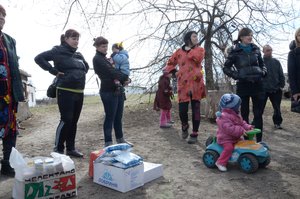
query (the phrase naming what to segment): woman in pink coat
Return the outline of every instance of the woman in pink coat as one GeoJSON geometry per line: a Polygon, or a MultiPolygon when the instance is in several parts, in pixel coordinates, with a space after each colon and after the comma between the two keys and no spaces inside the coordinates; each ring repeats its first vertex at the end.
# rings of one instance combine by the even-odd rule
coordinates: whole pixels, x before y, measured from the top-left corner
{"type": "Polygon", "coordinates": [[[185,139],[189,136],[188,131],[189,126],[188,121],[188,109],[189,103],[191,103],[192,111],[192,117],[193,131],[190,136],[187,142],[191,144],[196,143],[200,124],[200,100],[205,97],[205,87],[203,79],[203,73],[201,64],[204,58],[205,51],[202,47],[198,46],[198,37],[196,31],[191,31],[186,33],[184,37],[184,45],[173,54],[167,62],[166,71],[170,73],[176,73],[177,78],[177,82],[179,107],[179,114],[181,122],[182,128],[182,138],[185,139]],[[178,71],[175,69],[178,65],[178,71]]]}
{"type": "Polygon", "coordinates": [[[218,126],[217,135],[217,143],[223,146],[223,150],[220,156],[216,162],[216,165],[220,171],[227,171],[226,166],[231,156],[234,149],[234,144],[238,142],[241,139],[243,139],[242,136],[247,136],[246,132],[254,128],[253,126],[246,123],[239,114],[239,109],[241,104],[241,100],[239,96],[234,94],[224,94],[221,98],[219,103],[219,107],[221,112],[216,113],[217,117],[216,121],[218,126]]]}

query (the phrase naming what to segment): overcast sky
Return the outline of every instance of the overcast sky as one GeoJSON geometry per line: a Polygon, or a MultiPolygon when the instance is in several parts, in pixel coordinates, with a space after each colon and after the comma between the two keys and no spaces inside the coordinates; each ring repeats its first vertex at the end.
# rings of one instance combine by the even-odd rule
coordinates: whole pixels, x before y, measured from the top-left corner
{"type": "MultiPolygon", "coordinates": [[[[92,45],[92,41],[94,37],[99,36],[97,32],[93,32],[83,27],[82,23],[85,23],[81,16],[78,20],[73,14],[65,30],[62,30],[67,17],[67,10],[62,10],[64,0],[9,0],[0,2],[5,7],[7,12],[6,21],[3,31],[15,38],[17,42],[17,51],[20,58],[20,67],[30,74],[32,75],[32,81],[37,90],[37,98],[45,97],[45,90],[51,82],[54,77],[49,73],[43,70],[35,64],[34,57],[39,53],[51,49],[54,45],[58,45],[60,42],[60,36],[66,29],[71,28],[78,30],[81,34],[78,51],[82,53],[92,69],[92,59],[95,53],[95,49],[92,45]]],[[[127,39],[136,33],[135,29],[140,28],[135,24],[121,19],[119,20],[114,20],[108,28],[106,28],[103,36],[107,37],[111,44],[117,42],[125,40],[125,47],[127,39]]],[[[288,44],[291,39],[293,39],[294,30],[292,30],[290,36],[274,48],[274,53],[283,54],[288,53],[288,44]]],[[[87,80],[89,80],[86,86],[86,91],[97,93],[97,86],[93,70],[87,73],[87,80]]],[[[141,53],[130,54],[130,61],[133,65],[137,65],[141,66],[141,60],[138,60],[138,56],[143,61],[147,58],[147,53],[144,53],[141,57],[141,53]]],[[[282,62],[285,72],[286,70],[286,63],[282,62]]]]}

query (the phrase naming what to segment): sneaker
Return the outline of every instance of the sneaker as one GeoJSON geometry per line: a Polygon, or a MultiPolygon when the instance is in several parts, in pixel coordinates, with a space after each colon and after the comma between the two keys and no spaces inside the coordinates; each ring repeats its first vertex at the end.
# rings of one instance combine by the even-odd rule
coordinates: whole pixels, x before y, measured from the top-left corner
{"type": "Polygon", "coordinates": [[[55,149],[55,150],[52,151],[57,153],[61,154],[64,154],[64,151],[60,151],[55,149]]]}
{"type": "Polygon", "coordinates": [[[279,125],[281,124],[275,124],[274,127],[276,129],[281,129],[283,128],[279,125]]]}
{"type": "Polygon", "coordinates": [[[112,141],[107,141],[109,142],[105,142],[105,147],[107,147],[114,144],[113,143],[112,141]]]}
{"type": "Polygon", "coordinates": [[[123,138],[118,138],[120,139],[116,139],[116,140],[118,144],[123,143],[129,144],[132,148],[134,145],[133,144],[127,141],[123,138]]]}
{"type": "Polygon", "coordinates": [[[64,150],[59,150],[55,147],[54,146],[53,152],[59,153],[60,154],[64,154],[64,150]]]}
{"type": "Polygon", "coordinates": [[[67,150],[66,155],[78,158],[82,158],[83,156],[83,154],[77,150],[75,149],[73,150],[67,150]]]}
{"type": "Polygon", "coordinates": [[[197,141],[197,137],[192,137],[190,136],[187,142],[189,144],[195,144],[197,141]]]}
{"type": "Polygon", "coordinates": [[[182,139],[186,139],[188,136],[189,135],[188,132],[189,125],[186,125],[182,126],[182,139]]]}
{"type": "Polygon", "coordinates": [[[172,120],[168,121],[169,124],[173,124],[176,123],[172,120]]]}
{"type": "Polygon", "coordinates": [[[226,172],[227,170],[227,168],[225,166],[221,165],[216,162],[215,164],[219,170],[219,171],[226,172]]]}
{"type": "Polygon", "coordinates": [[[187,129],[186,131],[182,131],[182,139],[186,139],[188,136],[189,135],[187,129]]]}
{"type": "Polygon", "coordinates": [[[173,126],[169,123],[167,123],[163,125],[160,125],[160,128],[171,128],[173,126]]]}

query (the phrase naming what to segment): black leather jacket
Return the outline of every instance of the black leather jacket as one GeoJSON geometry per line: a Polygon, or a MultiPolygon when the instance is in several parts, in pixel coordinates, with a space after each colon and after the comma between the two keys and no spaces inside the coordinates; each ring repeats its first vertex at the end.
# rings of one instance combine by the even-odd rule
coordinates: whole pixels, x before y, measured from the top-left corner
{"type": "Polygon", "coordinates": [[[241,47],[240,49],[240,44],[237,44],[232,47],[231,47],[224,65],[223,72],[230,77],[241,82],[255,82],[262,81],[262,78],[267,75],[267,70],[265,66],[261,55],[260,50],[255,44],[250,44],[252,49],[253,50],[249,53],[245,52],[241,47]]]}
{"type": "Polygon", "coordinates": [[[288,77],[291,90],[292,94],[300,93],[300,47],[296,47],[296,45],[295,41],[292,41],[290,44],[290,51],[288,55],[288,77]]]}
{"type": "Polygon", "coordinates": [[[89,67],[88,63],[85,60],[81,53],[78,52],[67,44],[63,42],[63,44],[58,46],[54,46],[51,50],[43,52],[35,57],[35,61],[40,67],[54,75],[57,75],[58,72],[62,72],[65,74],[58,77],[57,87],[69,88],[74,89],[84,89],[85,85],[85,77],[89,67]],[[54,67],[48,62],[53,60],[54,67]]]}
{"type": "Polygon", "coordinates": [[[114,79],[116,79],[120,81],[122,85],[128,78],[128,76],[123,74],[122,74],[120,70],[116,70],[108,60],[107,61],[106,55],[98,51],[96,51],[96,53],[93,59],[93,65],[95,73],[97,74],[101,81],[101,84],[100,91],[107,92],[115,92],[117,88],[115,82],[114,84],[114,79]]]}

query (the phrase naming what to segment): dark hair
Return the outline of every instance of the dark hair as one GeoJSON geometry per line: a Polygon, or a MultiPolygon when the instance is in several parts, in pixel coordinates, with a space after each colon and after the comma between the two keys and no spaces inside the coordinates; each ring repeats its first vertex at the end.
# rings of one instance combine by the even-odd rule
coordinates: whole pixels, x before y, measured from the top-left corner
{"type": "Polygon", "coordinates": [[[79,32],[75,31],[77,30],[72,29],[68,29],[65,33],[66,34],[62,34],[60,38],[61,43],[64,43],[66,38],[74,37],[78,37],[80,36],[79,32]]]}
{"type": "Polygon", "coordinates": [[[249,28],[243,28],[239,31],[238,38],[238,39],[236,40],[241,41],[241,37],[246,36],[248,36],[254,32],[249,28]]]}
{"type": "Polygon", "coordinates": [[[187,45],[191,44],[191,38],[192,34],[197,34],[197,32],[195,31],[191,31],[187,32],[184,36],[183,40],[185,45],[187,45]]]}
{"type": "Polygon", "coordinates": [[[6,12],[5,8],[1,5],[0,6],[0,14],[1,12],[4,17],[6,16],[6,12]]]}
{"type": "Polygon", "coordinates": [[[122,45],[123,45],[122,41],[121,43],[114,43],[112,46],[112,48],[115,48],[121,51],[122,50],[124,49],[122,45]]]}
{"type": "Polygon", "coordinates": [[[94,38],[94,42],[93,46],[98,47],[103,44],[108,44],[108,40],[105,38],[101,36],[100,36],[96,38],[94,38]]]}

